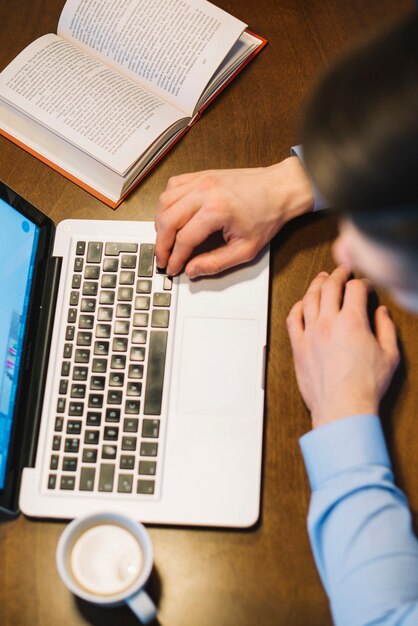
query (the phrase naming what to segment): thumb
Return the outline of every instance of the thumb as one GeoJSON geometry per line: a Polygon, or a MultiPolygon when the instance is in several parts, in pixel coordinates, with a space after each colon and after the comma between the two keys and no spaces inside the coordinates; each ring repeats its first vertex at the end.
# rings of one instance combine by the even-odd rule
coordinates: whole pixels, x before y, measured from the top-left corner
{"type": "Polygon", "coordinates": [[[203,253],[193,258],[187,265],[185,271],[190,278],[196,278],[200,276],[213,275],[221,272],[251,260],[257,253],[259,249],[248,242],[240,239],[238,240],[231,240],[224,245],[209,252],[203,253]]]}
{"type": "Polygon", "coordinates": [[[375,328],[377,340],[383,351],[392,359],[397,363],[399,359],[399,352],[397,342],[397,335],[395,326],[386,307],[384,306],[379,306],[375,313],[375,328]]]}

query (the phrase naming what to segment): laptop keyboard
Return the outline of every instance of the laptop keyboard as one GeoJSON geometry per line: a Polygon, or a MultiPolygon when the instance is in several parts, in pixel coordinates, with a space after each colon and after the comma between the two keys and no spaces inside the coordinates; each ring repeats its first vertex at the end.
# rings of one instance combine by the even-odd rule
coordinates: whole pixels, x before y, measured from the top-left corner
{"type": "Polygon", "coordinates": [[[93,242],[77,241],[76,248],[55,417],[46,489],[68,493],[72,491],[142,495],[149,498],[156,493],[157,467],[159,462],[160,428],[164,375],[173,291],[171,278],[155,271],[154,245],[120,242],[93,242]]]}

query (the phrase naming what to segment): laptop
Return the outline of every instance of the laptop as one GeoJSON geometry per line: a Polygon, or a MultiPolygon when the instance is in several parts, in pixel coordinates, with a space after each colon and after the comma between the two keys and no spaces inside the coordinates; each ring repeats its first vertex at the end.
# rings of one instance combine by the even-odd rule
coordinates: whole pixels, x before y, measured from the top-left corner
{"type": "Polygon", "coordinates": [[[269,253],[267,249],[251,263],[217,277],[191,281],[184,275],[172,278],[156,271],[154,255],[155,230],[152,222],[65,220],[55,227],[51,220],[4,184],[0,182],[0,270],[2,293],[0,312],[0,509],[35,517],[68,519],[103,509],[129,514],[144,523],[233,527],[251,527],[259,518],[262,456],[264,391],[269,281],[269,253]]]}

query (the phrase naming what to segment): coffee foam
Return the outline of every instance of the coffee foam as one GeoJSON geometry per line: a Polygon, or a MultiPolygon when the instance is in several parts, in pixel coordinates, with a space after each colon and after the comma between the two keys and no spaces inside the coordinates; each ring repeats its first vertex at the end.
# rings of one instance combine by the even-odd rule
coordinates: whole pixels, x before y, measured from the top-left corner
{"type": "Polygon", "coordinates": [[[140,576],[143,565],[143,555],[140,545],[135,537],[126,529],[114,524],[104,524],[92,527],[85,531],[78,537],[73,546],[70,557],[70,562],[72,573],[76,582],[88,592],[100,596],[109,596],[118,594],[129,588],[140,576]]]}

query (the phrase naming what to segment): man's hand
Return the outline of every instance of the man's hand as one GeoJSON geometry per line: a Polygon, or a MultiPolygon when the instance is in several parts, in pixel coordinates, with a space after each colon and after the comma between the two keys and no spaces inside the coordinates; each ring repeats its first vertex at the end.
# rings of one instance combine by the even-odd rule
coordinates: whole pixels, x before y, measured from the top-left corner
{"type": "Polygon", "coordinates": [[[191,277],[215,274],[234,266],[252,260],[288,220],[313,208],[313,192],[303,167],[297,157],[291,157],[275,165],[264,168],[209,171],[181,175],[170,179],[166,191],[161,195],[156,215],[157,240],[155,250],[157,266],[166,269],[169,275],[178,274],[186,264],[186,274],[191,277]],[[226,244],[189,260],[195,248],[216,232],[221,232],[226,244]]]}
{"type": "Polygon", "coordinates": [[[312,282],[302,301],[296,303],[289,314],[287,322],[294,358],[297,380],[302,396],[311,413],[314,428],[346,416],[363,413],[376,414],[381,399],[399,362],[399,356],[395,328],[386,308],[381,305],[375,312],[375,334],[371,331],[367,313],[368,283],[364,280],[349,280],[350,270],[341,265],[331,275],[321,272],[312,282]]]}

